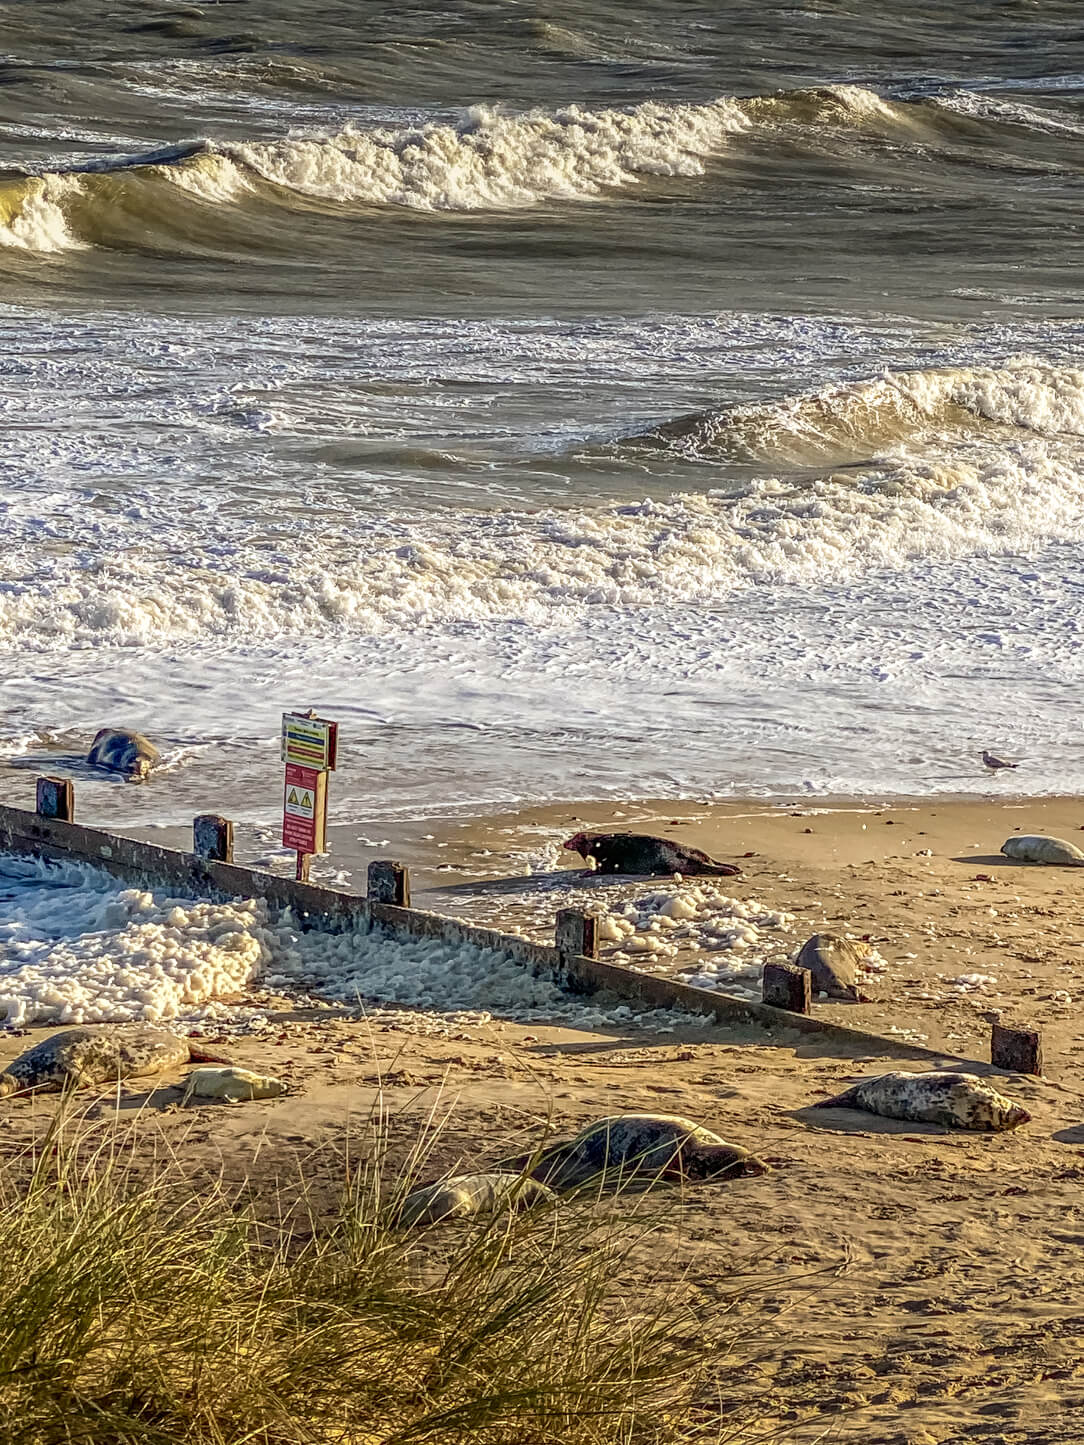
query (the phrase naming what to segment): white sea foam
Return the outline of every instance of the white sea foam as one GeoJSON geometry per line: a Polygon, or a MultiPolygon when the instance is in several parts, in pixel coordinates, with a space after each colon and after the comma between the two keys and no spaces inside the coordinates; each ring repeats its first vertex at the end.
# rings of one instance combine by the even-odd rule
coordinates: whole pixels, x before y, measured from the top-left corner
{"type": "Polygon", "coordinates": [[[72,197],[79,194],[81,187],[79,180],[75,176],[50,175],[23,183],[21,196],[14,205],[7,206],[0,187],[0,245],[18,250],[47,254],[84,249],[88,245],[70,230],[65,208],[72,197]]]}
{"type": "Polygon", "coordinates": [[[440,1014],[470,1012],[526,1020],[565,1018],[585,1025],[636,1020],[658,1027],[673,1027],[675,1018],[656,1012],[642,1015],[625,1005],[603,1009],[571,999],[555,985],[499,952],[426,939],[399,940],[359,931],[335,935],[298,929],[288,912],[275,916],[262,900],[236,900],[227,904],[194,901],[122,885],[93,868],[8,859],[0,862],[0,1013],[9,1025],[227,1020],[252,1011],[252,989],[302,990],[351,1004],[403,1005],[440,1014]]]}
{"type": "Polygon", "coordinates": [[[631,110],[589,110],[575,105],[556,112],[511,116],[482,105],[471,110],[460,125],[432,124],[413,130],[344,131],[333,137],[291,137],[282,141],[231,147],[226,154],[274,184],[321,199],[437,210],[513,209],[553,199],[581,199],[628,187],[644,176],[700,176],[704,158],[718,151],[730,136],[751,124],[737,102],[726,98],[699,107],[648,102],[631,110]]]}

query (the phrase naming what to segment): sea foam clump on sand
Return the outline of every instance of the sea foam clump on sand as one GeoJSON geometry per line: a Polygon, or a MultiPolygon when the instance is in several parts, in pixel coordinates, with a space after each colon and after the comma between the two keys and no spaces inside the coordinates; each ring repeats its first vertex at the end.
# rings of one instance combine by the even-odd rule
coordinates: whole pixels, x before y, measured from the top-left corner
{"type": "Polygon", "coordinates": [[[679,969],[685,982],[707,988],[725,987],[731,991],[757,993],[764,963],[789,951],[789,942],[778,937],[793,925],[793,915],[761,905],[754,900],[738,900],[705,883],[676,882],[631,898],[607,915],[600,924],[600,941],[616,945],[607,956],[643,970],[660,971],[684,953],[727,954],[726,958],[699,959],[679,969]]]}
{"type": "Polygon", "coordinates": [[[304,990],[341,1002],[403,1005],[436,1013],[469,1013],[474,1023],[498,1015],[513,1019],[569,1018],[586,1025],[636,1021],[656,1027],[671,1028],[676,1020],[659,1012],[640,1015],[626,1005],[607,1010],[585,1006],[502,953],[427,939],[405,941],[359,931],[336,935],[300,931],[288,912],[273,918],[262,899],[215,903],[178,899],[137,888],[125,888],[92,868],[7,860],[0,874],[7,921],[0,925],[0,1015],[9,1025],[226,1020],[252,1012],[252,989],[304,990]]]}

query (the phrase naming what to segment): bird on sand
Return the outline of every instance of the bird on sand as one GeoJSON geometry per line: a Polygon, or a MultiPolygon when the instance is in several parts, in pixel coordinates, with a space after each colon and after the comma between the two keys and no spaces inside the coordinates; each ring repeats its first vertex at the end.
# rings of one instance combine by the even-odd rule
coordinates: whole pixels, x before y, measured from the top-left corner
{"type": "Polygon", "coordinates": [[[985,749],[982,753],[982,760],[989,771],[995,772],[1005,769],[1014,769],[1019,766],[1017,763],[1008,761],[990,753],[985,749]]]}

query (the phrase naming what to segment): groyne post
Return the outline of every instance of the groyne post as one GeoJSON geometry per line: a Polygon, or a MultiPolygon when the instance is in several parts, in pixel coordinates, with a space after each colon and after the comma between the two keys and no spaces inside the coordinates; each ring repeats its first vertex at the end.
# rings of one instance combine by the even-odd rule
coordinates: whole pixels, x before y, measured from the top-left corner
{"type": "Polygon", "coordinates": [[[74,822],[75,808],[74,784],[72,780],[46,776],[42,776],[36,779],[36,811],[39,816],[64,822],[74,822]]]}
{"type": "Polygon", "coordinates": [[[1042,1036],[1039,1030],[1012,1027],[993,1023],[991,1037],[991,1063],[997,1067],[1014,1072],[1033,1075],[1041,1075],[1043,1071],[1043,1057],[1042,1036]]]}
{"type": "Polygon", "coordinates": [[[234,854],[234,826],[232,821],[218,815],[210,814],[203,814],[195,817],[193,821],[193,850],[196,856],[208,860],[232,863],[234,854]]]}
{"type": "Polygon", "coordinates": [[[580,957],[597,960],[599,956],[598,941],[598,916],[577,909],[562,909],[557,912],[555,922],[555,946],[561,959],[580,957]]]}
{"type": "Polygon", "coordinates": [[[762,1000],[764,1004],[801,1014],[810,1014],[812,1001],[812,976],[809,970],[788,964],[769,963],[764,966],[762,980],[762,1000]]]}
{"type": "Polygon", "coordinates": [[[369,864],[367,872],[367,897],[369,902],[386,904],[406,909],[410,908],[410,892],[409,871],[406,865],[394,860],[375,860],[369,864]]]}

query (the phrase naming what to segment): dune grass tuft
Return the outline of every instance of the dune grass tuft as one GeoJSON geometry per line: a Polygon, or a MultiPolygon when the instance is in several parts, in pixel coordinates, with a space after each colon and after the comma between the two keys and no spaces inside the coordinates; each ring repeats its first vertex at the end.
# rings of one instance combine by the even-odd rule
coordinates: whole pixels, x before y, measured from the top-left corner
{"type": "Polygon", "coordinates": [[[485,1445],[592,1445],[738,1438],[711,1406],[711,1384],[739,1330],[725,1310],[708,1324],[694,1315],[680,1288],[646,1292],[634,1277],[654,1227],[651,1217],[579,1203],[534,1209],[509,1219],[448,1223],[417,1232],[395,1228],[396,1211],[425,1154],[415,1151],[405,1167],[389,1168],[386,1136],[374,1136],[355,1156],[332,1208],[300,1193],[261,1199],[221,1183],[196,1183],[169,1157],[136,1165],[131,1136],[62,1118],[33,1157],[0,1165],[0,1442],[4,1445],[404,1445],[408,1442],[485,1445]]]}

